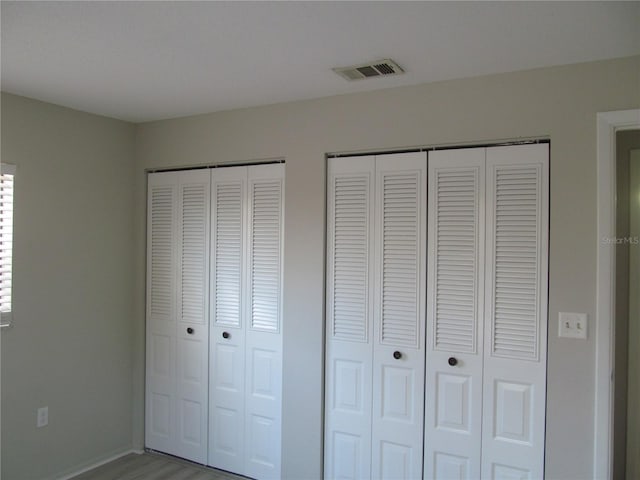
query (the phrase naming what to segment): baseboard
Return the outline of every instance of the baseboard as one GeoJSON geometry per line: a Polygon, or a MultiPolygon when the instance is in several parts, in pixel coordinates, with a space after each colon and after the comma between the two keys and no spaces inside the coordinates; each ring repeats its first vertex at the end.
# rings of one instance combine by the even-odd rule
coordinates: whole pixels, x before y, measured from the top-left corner
{"type": "Polygon", "coordinates": [[[141,450],[129,448],[119,449],[80,465],[76,467],[71,471],[68,471],[51,478],[53,480],[69,480],[74,477],[122,457],[129,454],[140,454],[145,453],[141,450]]]}

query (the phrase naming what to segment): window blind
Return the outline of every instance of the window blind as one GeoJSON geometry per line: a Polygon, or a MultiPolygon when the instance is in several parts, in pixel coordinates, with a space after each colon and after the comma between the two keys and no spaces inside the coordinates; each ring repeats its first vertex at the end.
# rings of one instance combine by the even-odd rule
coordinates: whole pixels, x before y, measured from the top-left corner
{"type": "Polygon", "coordinates": [[[5,322],[12,310],[12,255],[13,233],[13,205],[15,166],[11,165],[3,164],[0,167],[0,312],[5,322]]]}

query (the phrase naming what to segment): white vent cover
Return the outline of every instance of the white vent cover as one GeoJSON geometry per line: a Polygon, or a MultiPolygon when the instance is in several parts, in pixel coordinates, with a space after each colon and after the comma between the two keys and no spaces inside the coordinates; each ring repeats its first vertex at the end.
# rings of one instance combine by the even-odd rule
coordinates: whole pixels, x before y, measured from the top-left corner
{"type": "Polygon", "coordinates": [[[396,75],[404,73],[404,71],[400,66],[390,59],[382,59],[384,60],[375,61],[370,63],[353,66],[336,68],[332,70],[349,81],[358,80],[375,77],[396,75]]]}

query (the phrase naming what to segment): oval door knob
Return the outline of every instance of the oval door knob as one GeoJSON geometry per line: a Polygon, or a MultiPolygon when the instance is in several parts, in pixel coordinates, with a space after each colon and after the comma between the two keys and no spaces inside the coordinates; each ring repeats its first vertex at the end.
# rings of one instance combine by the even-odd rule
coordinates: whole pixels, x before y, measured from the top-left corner
{"type": "Polygon", "coordinates": [[[396,359],[400,359],[402,356],[401,352],[399,351],[394,351],[393,356],[396,359]]]}
{"type": "Polygon", "coordinates": [[[222,333],[222,337],[226,339],[227,339],[231,336],[230,335],[229,333],[225,331],[225,332],[222,333]]]}
{"type": "Polygon", "coordinates": [[[188,334],[192,334],[194,333],[194,329],[190,327],[187,328],[187,332],[188,334]]]}
{"type": "Polygon", "coordinates": [[[457,365],[458,362],[456,358],[454,357],[450,357],[448,360],[448,364],[451,366],[453,366],[457,365]]]}

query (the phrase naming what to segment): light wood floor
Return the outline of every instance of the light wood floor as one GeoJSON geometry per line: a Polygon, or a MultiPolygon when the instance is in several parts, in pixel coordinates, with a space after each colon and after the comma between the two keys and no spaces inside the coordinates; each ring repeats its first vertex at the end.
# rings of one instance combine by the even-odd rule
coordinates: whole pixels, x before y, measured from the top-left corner
{"type": "Polygon", "coordinates": [[[143,454],[130,454],[77,476],[72,480],[247,480],[246,477],[237,476],[229,473],[202,466],[169,456],[153,453],[145,453],[143,454]]]}

